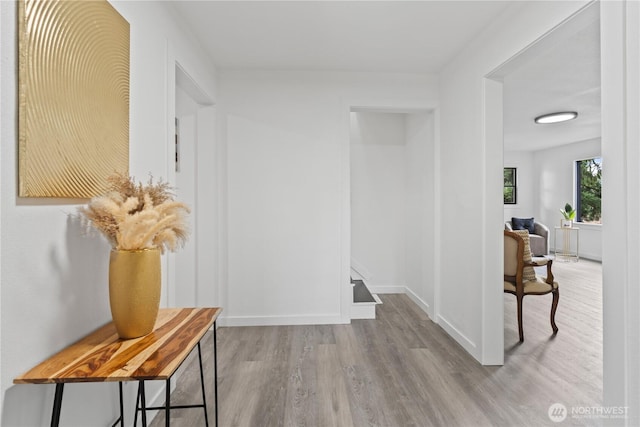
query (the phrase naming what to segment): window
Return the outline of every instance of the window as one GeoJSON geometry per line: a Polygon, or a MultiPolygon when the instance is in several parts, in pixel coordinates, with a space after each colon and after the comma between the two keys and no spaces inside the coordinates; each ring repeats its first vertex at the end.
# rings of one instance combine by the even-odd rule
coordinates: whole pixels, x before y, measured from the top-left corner
{"type": "Polygon", "coordinates": [[[598,157],[575,162],[576,164],[576,221],[586,223],[601,224],[601,196],[602,174],[602,159],[598,157]]]}
{"type": "Polygon", "coordinates": [[[504,204],[517,204],[517,197],[516,174],[516,168],[510,167],[504,167],[504,186],[503,188],[504,204]]]}

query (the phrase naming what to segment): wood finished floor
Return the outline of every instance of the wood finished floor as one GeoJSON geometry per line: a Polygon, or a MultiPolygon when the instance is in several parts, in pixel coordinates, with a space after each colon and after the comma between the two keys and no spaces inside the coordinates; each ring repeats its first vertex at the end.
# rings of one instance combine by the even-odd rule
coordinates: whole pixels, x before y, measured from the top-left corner
{"type": "MultiPolygon", "coordinates": [[[[514,296],[505,294],[505,365],[501,367],[482,367],[404,295],[380,295],[384,305],[377,305],[378,320],[357,320],[348,325],[241,327],[218,329],[220,426],[260,427],[265,426],[534,426],[556,425],[547,416],[548,406],[559,401],[569,408],[577,406],[600,406],[602,393],[602,329],[601,266],[597,263],[581,260],[573,264],[554,263],[554,273],[560,285],[560,302],[556,319],[560,333],[552,338],[549,317],[552,296],[530,296],[524,299],[524,344],[518,343],[514,296]]],[[[197,358],[192,357],[172,396],[172,404],[199,402],[200,394],[197,358]]],[[[172,411],[171,426],[204,426],[203,411],[198,409],[172,411]]],[[[577,419],[570,416],[561,425],[602,425],[599,419],[577,419]]],[[[204,351],[205,369],[211,369],[211,350],[204,351]]],[[[164,426],[164,414],[158,414],[151,426],[164,426]]],[[[210,338],[206,338],[204,349],[210,349],[210,338]]],[[[209,416],[213,421],[214,411],[210,403],[209,416]]],[[[207,392],[213,397],[209,379],[207,392]]],[[[204,378],[212,378],[209,370],[204,378]]]]}

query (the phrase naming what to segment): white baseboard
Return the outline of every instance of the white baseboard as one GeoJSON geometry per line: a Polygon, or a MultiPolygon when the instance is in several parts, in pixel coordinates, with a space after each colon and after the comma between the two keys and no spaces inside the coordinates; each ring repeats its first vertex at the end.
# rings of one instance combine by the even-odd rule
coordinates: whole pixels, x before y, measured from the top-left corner
{"type": "Polygon", "coordinates": [[[470,354],[480,360],[477,356],[477,352],[478,350],[477,345],[458,330],[448,321],[440,315],[438,317],[438,324],[457,342],[470,354]]]}
{"type": "Polygon", "coordinates": [[[344,322],[340,314],[329,314],[325,315],[317,315],[313,316],[297,315],[271,316],[233,316],[219,317],[218,324],[225,327],[244,326],[269,326],[292,325],[313,325],[336,324],[344,324],[349,322],[344,322]]]}
{"type": "MultiPolygon", "coordinates": [[[[602,258],[601,254],[597,254],[579,253],[579,259],[584,259],[597,262],[602,262],[602,258]]],[[[552,256],[555,261],[555,252],[551,250],[548,256],[552,256]]]]}
{"type": "Polygon", "coordinates": [[[602,263],[601,255],[587,254],[579,254],[579,258],[602,263]]]}
{"type": "Polygon", "coordinates": [[[417,305],[432,319],[433,317],[429,304],[426,302],[416,294],[409,288],[405,288],[405,292],[408,297],[417,305]]]}

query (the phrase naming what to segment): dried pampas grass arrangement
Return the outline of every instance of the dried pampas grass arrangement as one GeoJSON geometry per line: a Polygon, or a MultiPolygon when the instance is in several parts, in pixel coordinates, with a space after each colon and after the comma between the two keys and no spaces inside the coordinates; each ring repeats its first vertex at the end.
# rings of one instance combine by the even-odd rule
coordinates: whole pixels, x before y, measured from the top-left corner
{"type": "Polygon", "coordinates": [[[158,248],[164,253],[166,249],[173,251],[184,245],[188,236],[187,214],[191,211],[186,204],[175,201],[169,184],[161,181],[154,183],[151,177],[147,184],[135,183],[132,177],[117,174],[107,178],[111,186],[106,194],[92,198],[87,206],[79,208],[79,213],[95,228],[105,236],[115,250],[136,250],[158,248]]]}

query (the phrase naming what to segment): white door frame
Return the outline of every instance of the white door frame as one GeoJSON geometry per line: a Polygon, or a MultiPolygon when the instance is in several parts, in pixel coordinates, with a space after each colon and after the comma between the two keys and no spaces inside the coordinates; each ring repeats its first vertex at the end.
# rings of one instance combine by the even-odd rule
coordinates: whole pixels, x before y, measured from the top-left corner
{"type": "MultiPolygon", "coordinates": [[[[218,185],[202,185],[202,183],[214,183],[218,181],[217,154],[215,140],[215,108],[212,99],[191,76],[169,48],[168,53],[167,78],[167,132],[168,138],[166,146],[167,160],[167,181],[173,185],[176,183],[174,126],[176,115],[176,88],[179,87],[192,97],[199,105],[196,120],[195,162],[196,172],[195,204],[192,208],[194,227],[198,232],[190,235],[189,239],[195,240],[196,264],[196,305],[201,306],[215,306],[218,301],[219,291],[216,273],[219,263],[217,240],[218,233],[217,208],[219,201],[218,185]]],[[[175,254],[168,253],[166,257],[166,294],[164,302],[168,307],[175,306],[176,297],[179,287],[175,262],[175,254]]]]}

